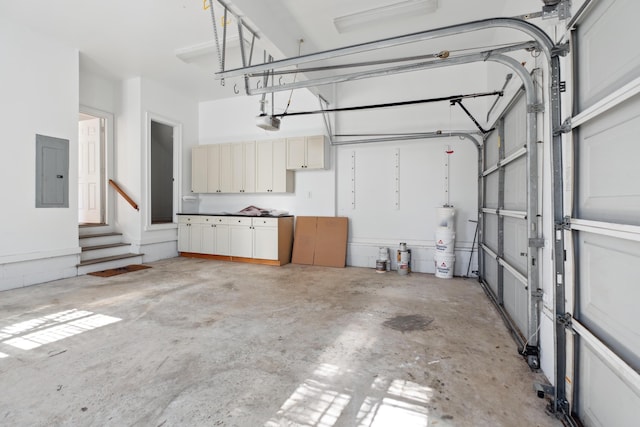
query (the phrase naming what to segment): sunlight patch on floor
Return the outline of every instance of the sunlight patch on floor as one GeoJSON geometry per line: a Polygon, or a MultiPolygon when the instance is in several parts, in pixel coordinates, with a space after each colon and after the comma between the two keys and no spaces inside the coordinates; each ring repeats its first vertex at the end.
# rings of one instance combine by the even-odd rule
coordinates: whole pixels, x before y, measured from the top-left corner
{"type": "MultiPolygon", "coordinates": [[[[386,391],[386,397],[380,398],[366,397],[360,409],[356,419],[360,420],[357,427],[382,427],[394,425],[400,425],[404,427],[426,427],[428,423],[428,410],[426,406],[432,395],[432,389],[409,381],[399,380],[394,380],[386,391]]],[[[373,389],[378,387],[380,380],[376,385],[374,381],[373,389]]]]}
{"type": "Polygon", "coordinates": [[[427,427],[429,418],[427,406],[433,394],[432,389],[410,381],[396,379],[392,380],[379,377],[372,381],[368,394],[362,401],[354,400],[354,392],[343,387],[332,385],[333,380],[338,380],[341,375],[340,369],[336,366],[322,363],[314,372],[311,378],[304,381],[284,403],[274,418],[265,423],[264,427],[294,426],[305,427],[333,427],[338,421],[349,402],[360,406],[354,424],[358,427],[385,427],[392,426],[415,427],[427,427]]]}
{"type": "Polygon", "coordinates": [[[70,337],[75,335],[120,321],[121,319],[84,310],[73,309],[13,324],[0,329],[0,343],[9,345],[22,350],[29,350],[70,337]]]}
{"type": "Polygon", "coordinates": [[[10,356],[4,353],[0,352],[0,359],[9,357],[10,356]]]}

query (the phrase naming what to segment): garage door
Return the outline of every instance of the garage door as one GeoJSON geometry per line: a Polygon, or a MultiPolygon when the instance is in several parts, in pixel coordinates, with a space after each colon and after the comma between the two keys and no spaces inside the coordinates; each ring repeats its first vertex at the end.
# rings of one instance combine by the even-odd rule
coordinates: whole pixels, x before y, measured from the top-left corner
{"type": "Polygon", "coordinates": [[[537,186],[531,186],[531,180],[537,180],[535,163],[537,156],[527,152],[527,106],[525,97],[521,92],[495,125],[495,130],[486,138],[483,149],[483,203],[481,219],[481,246],[483,250],[481,262],[481,277],[492,298],[501,310],[521,349],[527,350],[531,353],[530,364],[537,366],[538,326],[538,313],[535,301],[537,296],[530,289],[537,289],[537,273],[528,268],[529,262],[529,244],[528,227],[529,191],[535,191],[537,186]],[[535,172],[529,174],[529,167],[535,172]],[[529,287],[531,281],[536,282],[529,287]]]}
{"type": "Polygon", "coordinates": [[[575,93],[571,158],[563,163],[569,168],[573,162],[573,206],[566,210],[567,247],[571,264],[567,265],[575,279],[565,291],[573,299],[572,315],[566,323],[574,338],[568,344],[567,382],[573,387],[572,412],[587,426],[637,426],[640,422],[640,283],[640,124],[640,51],[634,43],[640,39],[640,27],[637,22],[640,11],[640,3],[636,0],[600,0],[583,17],[573,34],[574,89],[575,93]]]}

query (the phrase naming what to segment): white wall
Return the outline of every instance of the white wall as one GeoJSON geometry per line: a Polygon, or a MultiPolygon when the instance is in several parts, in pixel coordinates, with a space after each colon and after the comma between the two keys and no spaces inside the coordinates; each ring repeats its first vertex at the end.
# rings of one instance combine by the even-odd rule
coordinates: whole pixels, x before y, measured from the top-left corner
{"type": "MultiPolygon", "coordinates": [[[[379,245],[396,248],[399,242],[407,242],[412,250],[414,271],[434,273],[434,236],[436,227],[435,208],[447,202],[444,192],[446,145],[455,151],[450,157],[450,203],[458,207],[457,228],[457,256],[456,275],[466,274],[475,227],[468,219],[477,219],[477,150],[472,142],[454,138],[339,146],[332,147],[331,168],[325,171],[295,171],[295,194],[288,195],[270,194],[201,194],[198,213],[235,212],[249,205],[286,210],[295,215],[346,216],[350,218],[348,265],[374,267],[379,245]],[[400,149],[401,208],[396,210],[394,205],[395,149],[400,149]],[[351,206],[351,152],[356,152],[357,166],[356,209],[351,206]]],[[[200,104],[200,144],[279,138],[297,135],[327,134],[321,115],[285,117],[279,132],[263,131],[255,126],[255,117],[259,112],[259,97],[238,97],[200,104]]],[[[486,90],[486,76],[481,66],[471,66],[459,72],[429,72],[430,77],[405,75],[401,77],[361,81],[339,86],[336,91],[340,107],[419,98],[444,96],[486,90]],[[478,82],[464,79],[465,73],[472,72],[482,77],[478,82]]],[[[448,103],[444,102],[436,106],[425,106],[340,114],[337,118],[338,132],[389,132],[430,131],[452,127],[474,130],[469,118],[451,110],[448,103]]],[[[289,112],[319,109],[317,98],[305,91],[296,91],[289,112]]],[[[287,100],[289,92],[275,96],[276,113],[281,112],[287,100]]],[[[477,270],[475,258],[470,270],[477,270]]],[[[473,103],[469,102],[469,109],[479,106],[473,103]]]]}
{"type": "MultiPolygon", "coordinates": [[[[136,211],[121,198],[117,198],[116,205],[117,229],[125,234],[125,238],[134,245],[134,249],[144,254],[143,261],[148,262],[177,255],[177,225],[150,226],[150,207],[147,188],[148,182],[148,161],[149,157],[148,122],[152,116],[175,123],[181,130],[180,141],[173,141],[182,145],[176,154],[179,166],[176,175],[179,195],[184,193],[190,186],[190,147],[197,143],[198,125],[198,105],[196,100],[170,88],[161,85],[154,81],[140,77],[135,77],[122,82],[122,89],[117,114],[115,154],[116,159],[115,180],[140,206],[140,210],[136,211]]],[[[182,211],[183,207],[178,205],[176,211],[182,211]]]]}
{"type": "MultiPolygon", "coordinates": [[[[292,136],[327,134],[321,114],[295,117],[285,117],[282,121],[280,130],[273,132],[262,130],[255,125],[255,117],[260,113],[259,96],[250,97],[240,95],[233,98],[201,103],[199,116],[200,144],[207,144],[284,138],[292,136]]],[[[250,205],[266,208],[285,210],[297,216],[335,216],[335,182],[334,163],[330,158],[328,170],[295,172],[295,193],[285,194],[200,194],[198,212],[236,212],[250,205]]],[[[319,109],[318,99],[305,89],[293,92],[288,112],[315,110],[319,109]]],[[[290,92],[276,94],[275,102],[275,113],[282,113],[288,102],[290,92]]],[[[269,104],[266,109],[270,114],[271,110],[271,97],[267,96],[269,104]]]]}
{"type": "Polygon", "coordinates": [[[79,252],[77,226],[77,160],[78,76],[78,52],[0,18],[0,55],[2,62],[0,69],[0,116],[3,124],[0,148],[4,154],[0,158],[3,205],[0,224],[0,290],[12,288],[75,275],[79,252]],[[69,140],[69,208],[35,208],[35,134],[41,134],[69,140]]]}

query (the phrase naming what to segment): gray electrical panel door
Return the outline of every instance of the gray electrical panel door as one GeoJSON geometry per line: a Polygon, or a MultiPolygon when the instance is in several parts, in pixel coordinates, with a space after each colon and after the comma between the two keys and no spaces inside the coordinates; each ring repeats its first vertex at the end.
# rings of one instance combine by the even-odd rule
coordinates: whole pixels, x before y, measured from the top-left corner
{"type": "Polygon", "coordinates": [[[41,135],[36,135],[36,197],[35,204],[37,208],[69,208],[69,203],[68,197],[69,193],[69,141],[64,139],[41,135]]]}
{"type": "Polygon", "coordinates": [[[640,26],[636,23],[640,12],[640,3],[636,0],[603,0],[596,2],[573,34],[576,103],[572,120],[573,158],[563,162],[566,168],[573,164],[573,206],[565,207],[568,226],[568,271],[574,271],[574,282],[567,284],[566,292],[573,304],[565,310],[573,315],[568,326],[573,333],[567,347],[567,372],[572,378],[566,389],[571,390],[572,410],[586,426],[637,426],[640,421],[640,351],[640,281],[637,276],[640,263],[640,146],[638,139],[640,132],[640,58],[637,49],[627,50],[625,46],[627,41],[640,39],[640,26]]]}

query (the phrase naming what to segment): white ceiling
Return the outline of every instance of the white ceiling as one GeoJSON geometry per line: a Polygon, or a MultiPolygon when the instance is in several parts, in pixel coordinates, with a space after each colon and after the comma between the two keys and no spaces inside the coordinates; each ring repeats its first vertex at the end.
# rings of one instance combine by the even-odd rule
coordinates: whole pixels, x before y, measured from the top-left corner
{"type": "MultiPolygon", "coordinates": [[[[210,10],[204,10],[203,0],[30,0],[28,1],[0,1],[0,15],[81,51],[81,67],[119,79],[142,76],[197,96],[200,101],[234,95],[229,87],[223,89],[212,74],[217,70],[217,57],[212,49],[205,49],[208,55],[195,63],[188,64],[175,57],[178,50],[214,42],[210,10]]],[[[394,3],[400,0],[228,0],[228,4],[258,30],[269,51],[277,57],[295,56],[299,48],[303,54],[484,18],[502,16],[511,16],[540,11],[543,3],[539,0],[439,0],[439,8],[434,14],[398,19],[389,19],[365,29],[339,34],[333,24],[333,18],[394,3]]],[[[446,48],[487,43],[494,35],[488,35],[482,40],[477,34],[462,37],[446,48]]],[[[228,52],[227,69],[239,66],[237,48],[228,52]]],[[[253,57],[262,60],[262,50],[256,50],[253,57]]]]}

